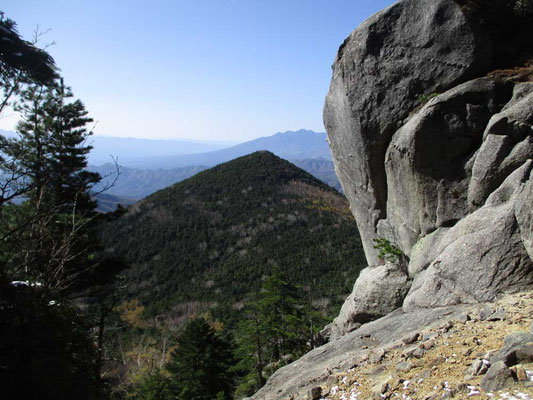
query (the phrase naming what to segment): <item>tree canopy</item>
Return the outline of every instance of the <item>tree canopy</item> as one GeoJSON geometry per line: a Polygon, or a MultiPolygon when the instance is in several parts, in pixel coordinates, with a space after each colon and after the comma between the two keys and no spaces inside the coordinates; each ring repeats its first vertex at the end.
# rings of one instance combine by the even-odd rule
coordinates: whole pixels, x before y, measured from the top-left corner
{"type": "Polygon", "coordinates": [[[177,347],[171,354],[170,360],[166,367],[176,385],[177,399],[182,400],[195,400],[216,399],[220,392],[227,398],[231,398],[234,381],[234,376],[230,371],[234,361],[231,341],[220,332],[215,330],[205,319],[200,317],[190,321],[177,339],[177,347]]]}
{"type": "Polygon", "coordinates": [[[80,295],[102,304],[104,288],[113,284],[116,273],[125,266],[116,260],[102,256],[94,231],[95,205],[91,198],[91,187],[100,180],[100,175],[86,172],[87,155],[91,148],[85,142],[90,133],[86,126],[92,121],[80,100],[72,100],[72,93],[58,76],[52,57],[47,52],[20,38],[15,22],[0,16],[0,81],[4,94],[0,107],[0,113],[11,103],[20,113],[22,118],[17,127],[19,138],[10,139],[0,136],[0,338],[0,397],[36,399],[46,397],[57,399],[97,399],[105,397],[105,386],[101,374],[102,355],[101,340],[105,330],[105,312],[101,312],[95,321],[88,312],[91,307],[81,307],[72,300],[80,295]]]}
{"type": "Polygon", "coordinates": [[[49,53],[44,50],[39,48],[33,43],[22,39],[18,33],[16,23],[12,20],[5,17],[3,12],[0,12],[0,78],[4,82],[8,79],[15,79],[20,82],[29,83],[35,83],[43,85],[51,84],[57,77],[57,70],[54,60],[49,53]]]}

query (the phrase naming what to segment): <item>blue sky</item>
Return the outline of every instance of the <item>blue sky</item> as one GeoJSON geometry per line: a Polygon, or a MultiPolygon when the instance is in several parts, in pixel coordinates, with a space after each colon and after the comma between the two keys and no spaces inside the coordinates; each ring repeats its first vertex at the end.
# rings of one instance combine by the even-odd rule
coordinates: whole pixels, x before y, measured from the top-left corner
{"type": "MultiPolygon", "coordinates": [[[[332,64],[338,47],[349,33],[368,16],[391,4],[391,0],[167,0],[138,1],[134,0],[3,0],[0,9],[18,24],[19,32],[28,40],[37,26],[42,30],[51,29],[40,41],[43,45],[54,40],[56,44],[48,49],[77,98],[81,99],[97,123],[94,133],[103,135],[154,138],[180,138],[241,141],[282,131],[302,128],[323,131],[322,116],[323,101],[328,89],[332,64]]],[[[13,129],[14,117],[0,119],[0,129],[13,129]]]]}

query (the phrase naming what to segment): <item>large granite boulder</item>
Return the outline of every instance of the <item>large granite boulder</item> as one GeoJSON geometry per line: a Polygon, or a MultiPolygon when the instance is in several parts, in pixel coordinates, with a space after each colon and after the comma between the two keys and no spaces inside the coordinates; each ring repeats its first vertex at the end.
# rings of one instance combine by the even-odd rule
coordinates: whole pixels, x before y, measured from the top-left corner
{"type": "Polygon", "coordinates": [[[531,55],[532,32],[529,25],[517,30],[530,39],[524,41],[504,34],[494,24],[513,28],[504,12],[498,13],[498,7],[509,7],[505,0],[485,2],[462,0],[402,0],[370,18],[352,32],[339,49],[333,68],[333,76],[324,107],[324,120],[337,173],[358,225],[369,267],[363,270],[337,318],[324,332],[333,340],[276,372],[252,399],[277,399],[300,393],[327,379],[331,370],[344,369],[369,356],[367,348],[369,343],[382,345],[417,331],[422,325],[455,318],[468,303],[489,301],[502,292],[533,288],[533,83],[529,77],[533,72],[485,74],[503,59],[507,62],[528,47],[531,55]],[[374,246],[375,238],[384,238],[402,250],[408,263],[407,269],[382,263],[374,246]],[[418,96],[438,93],[425,105],[418,96]]]}
{"type": "MultiPolygon", "coordinates": [[[[407,311],[422,307],[427,308],[492,300],[501,292],[518,290],[533,286],[533,262],[525,249],[516,215],[517,209],[524,210],[517,203],[523,204],[524,187],[531,184],[533,177],[533,160],[527,160],[522,167],[513,172],[489,198],[485,205],[460,221],[443,236],[438,245],[439,254],[429,267],[415,277],[411,290],[404,302],[403,308],[407,311]]],[[[529,218],[531,218],[531,208],[533,197],[529,197],[529,218]]]]}
{"type": "MultiPolygon", "coordinates": [[[[500,292],[533,285],[533,243],[531,205],[533,201],[530,168],[533,157],[533,82],[507,74],[492,74],[476,79],[495,64],[492,50],[501,51],[502,42],[493,43],[494,31],[472,22],[460,1],[436,0],[403,0],[368,19],[349,36],[340,48],[333,67],[333,76],[324,107],[324,119],[337,173],[357,221],[369,266],[381,263],[373,239],[385,238],[402,251],[408,261],[408,279],[415,279],[403,306],[405,310],[491,300],[500,292]],[[418,95],[441,91],[425,104],[418,104],[418,95]]],[[[361,275],[339,316],[325,333],[334,338],[379,315],[366,312],[378,305],[398,304],[386,297],[381,304],[360,288],[387,287],[379,267],[372,267],[361,275]]]]}
{"type": "Polygon", "coordinates": [[[326,339],[333,340],[359,327],[363,324],[386,315],[400,307],[409,290],[411,284],[406,272],[401,266],[391,263],[387,263],[383,265],[368,267],[362,270],[354,286],[353,290],[344,303],[339,314],[332,323],[322,331],[322,336],[326,339]]]}
{"type": "Polygon", "coordinates": [[[333,68],[333,76],[324,107],[324,119],[337,174],[351,205],[351,209],[357,221],[369,266],[378,263],[377,253],[373,247],[373,239],[377,237],[377,222],[387,217],[387,184],[384,161],[387,147],[394,132],[417,104],[420,95],[443,91],[480,74],[488,69],[492,62],[492,42],[483,31],[473,26],[459,5],[451,0],[403,0],[374,15],[352,32],[339,49],[333,68]]]}
{"type": "Polygon", "coordinates": [[[433,99],[417,113],[393,135],[385,156],[385,165],[387,188],[386,218],[377,222],[377,236],[390,238],[410,257],[412,248],[419,239],[442,227],[450,227],[470,212],[467,196],[473,161],[479,149],[485,128],[491,117],[502,109],[512,96],[512,83],[499,80],[483,78],[465,82],[433,99]]]}

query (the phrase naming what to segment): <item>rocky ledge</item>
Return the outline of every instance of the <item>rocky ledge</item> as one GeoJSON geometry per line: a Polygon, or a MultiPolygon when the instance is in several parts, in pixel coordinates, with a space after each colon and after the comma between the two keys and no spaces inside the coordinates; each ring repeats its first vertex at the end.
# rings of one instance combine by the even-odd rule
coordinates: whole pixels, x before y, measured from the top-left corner
{"type": "Polygon", "coordinates": [[[417,399],[468,398],[472,397],[506,399],[533,399],[533,291],[505,295],[496,302],[436,309],[433,316],[425,310],[414,314],[395,313],[365,325],[349,334],[313,351],[300,360],[276,372],[264,388],[255,395],[254,399],[269,400],[273,399],[308,400],[417,399]]]}

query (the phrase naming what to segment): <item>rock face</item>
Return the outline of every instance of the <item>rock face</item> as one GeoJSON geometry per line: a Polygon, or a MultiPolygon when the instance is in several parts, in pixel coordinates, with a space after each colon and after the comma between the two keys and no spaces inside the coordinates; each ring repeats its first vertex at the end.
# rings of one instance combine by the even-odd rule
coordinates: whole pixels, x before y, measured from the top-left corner
{"type": "Polygon", "coordinates": [[[405,0],[397,3],[370,18],[352,32],[339,49],[333,68],[333,76],[324,109],[324,120],[338,176],[351,205],[352,211],[357,221],[369,265],[377,264],[377,254],[373,247],[372,239],[376,238],[378,221],[387,217],[387,183],[384,160],[389,142],[397,128],[414,108],[420,95],[435,92],[441,92],[480,74],[488,69],[492,61],[492,43],[488,36],[473,28],[457,3],[451,0],[405,0]]]}
{"type": "Polygon", "coordinates": [[[532,179],[533,161],[529,160],[506,179],[499,189],[491,195],[484,206],[462,219],[452,228],[444,236],[438,245],[440,253],[426,270],[416,276],[410,292],[404,302],[404,309],[412,309],[418,307],[434,307],[461,303],[487,301],[492,299],[502,291],[516,290],[533,285],[533,263],[526,251],[522,240],[515,211],[518,197],[523,191],[524,183],[532,179]]]}
{"type": "Polygon", "coordinates": [[[533,286],[533,213],[533,82],[496,74],[480,77],[494,67],[501,42],[495,43],[493,34],[481,25],[475,25],[457,0],[403,0],[368,19],[349,36],[339,49],[333,68],[333,76],[324,109],[324,120],[337,172],[359,227],[369,265],[381,264],[372,241],[377,238],[385,238],[400,249],[409,261],[407,271],[412,284],[408,290],[394,290],[395,296],[383,296],[386,287],[397,288],[397,278],[385,278],[382,272],[383,266],[368,268],[360,277],[335,322],[328,327],[332,339],[403,303],[404,311],[492,300],[499,293],[533,286]],[[419,95],[434,98],[420,105],[419,95]]]}
{"type": "Polygon", "coordinates": [[[333,340],[359,327],[364,323],[377,319],[388,314],[401,306],[411,284],[405,271],[396,264],[388,263],[387,264],[365,268],[361,273],[355,284],[352,292],[345,302],[338,317],[329,325],[323,330],[322,335],[329,340],[333,340]]]}

